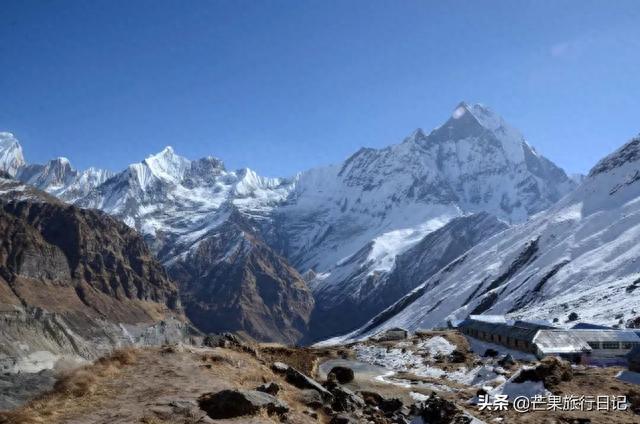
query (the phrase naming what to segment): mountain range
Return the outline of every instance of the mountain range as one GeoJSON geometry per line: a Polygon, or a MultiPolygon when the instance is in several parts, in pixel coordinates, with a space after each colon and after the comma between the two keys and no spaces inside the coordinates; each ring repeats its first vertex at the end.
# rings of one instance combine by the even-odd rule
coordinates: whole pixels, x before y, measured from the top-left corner
{"type": "Polygon", "coordinates": [[[410,329],[443,327],[464,319],[470,314],[506,314],[515,319],[535,318],[560,325],[571,325],[579,321],[619,327],[637,327],[639,323],[640,267],[638,242],[640,235],[640,137],[633,139],[595,165],[579,187],[547,210],[533,217],[527,222],[499,233],[479,243],[445,267],[424,280],[422,284],[359,329],[333,341],[359,338],[398,326],[410,329]]]}
{"type": "Polygon", "coordinates": [[[486,106],[460,103],[444,124],[427,133],[419,128],[399,143],[382,149],[363,148],[341,163],[307,170],[289,178],[266,178],[249,169],[229,171],[218,158],[186,159],[169,147],[115,174],[93,168],[78,172],[62,157],[42,165],[26,164],[18,141],[10,133],[0,133],[0,166],[10,176],[80,208],[102,210],[137,230],[178,287],[186,316],[202,331],[242,330],[259,339],[291,343],[309,342],[353,331],[411,291],[443,272],[475,246],[520,228],[575,190],[577,184],[564,171],[535,151],[522,135],[486,106]]]}

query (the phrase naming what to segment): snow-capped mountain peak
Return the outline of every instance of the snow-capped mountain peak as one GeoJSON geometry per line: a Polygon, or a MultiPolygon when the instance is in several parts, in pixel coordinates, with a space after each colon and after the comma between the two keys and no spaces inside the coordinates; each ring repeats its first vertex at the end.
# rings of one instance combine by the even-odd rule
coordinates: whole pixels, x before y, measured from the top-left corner
{"type": "Polygon", "coordinates": [[[474,104],[470,105],[463,101],[456,108],[452,114],[452,119],[457,120],[462,118],[465,114],[469,114],[482,126],[488,130],[495,131],[502,127],[508,126],[502,117],[483,104],[474,104]]]}
{"type": "Polygon", "coordinates": [[[580,186],[548,209],[536,215],[529,220],[480,243],[427,279],[413,291],[349,337],[360,337],[399,325],[409,329],[437,327],[465,318],[470,314],[508,314],[515,319],[532,316],[562,325],[571,325],[570,312],[577,313],[580,320],[607,325],[622,325],[637,318],[636,308],[640,294],[640,263],[637,259],[640,252],[637,241],[640,233],[640,136],[630,141],[595,165],[580,186]]]}
{"type": "Polygon", "coordinates": [[[453,141],[464,143],[468,140],[488,140],[500,143],[502,154],[508,162],[520,163],[525,160],[526,149],[537,155],[526,142],[522,134],[510,125],[498,114],[485,105],[479,104],[469,104],[462,101],[454,110],[450,118],[441,126],[433,130],[429,137],[431,141],[442,143],[453,141]]]}
{"type": "Polygon", "coordinates": [[[54,195],[66,201],[72,202],[85,195],[92,189],[105,181],[113,174],[109,171],[91,168],[81,172],[74,169],[67,157],[59,157],[51,160],[44,164],[27,164],[24,158],[21,145],[15,136],[8,132],[0,132],[0,170],[23,182],[54,195]]]}
{"type": "Polygon", "coordinates": [[[71,162],[66,157],[59,157],[48,161],[45,165],[35,164],[31,164],[21,167],[16,174],[17,178],[22,181],[54,195],[66,201],[72,202],[85,195],[92,189],[105,181],[112,176],[111,172],[95,168],[90,168],[84,171],[78,171],[72,167],[71,162]]]}
{"type": "MultiPolygon", "coordinates": [[[[362,148],[340,164],[315,168],[301,173],[290,179],[266,178],[249,169],[227,171],[220,160],[212,157],[190,160],[178,155],[170,146],[97,185],[89,178],[74,177],[73,181],[91,181],[81,186],[94,187],[87,193],[72,200],[79,206],[101,209],[119,218],[145,235],[162,261],[170,268],[198,249],[204,240],[212,241],[232,215],[237,214],[273,248],[301,272],[311,269],[316,276],[311,284],[319,306],[313,318],[318,322],[346,297],[351,297],[356,310],[365,297],[359,296],[382,282],[381,275],[392,272],[397,257],[455,218],[486,212],[505,222],[519,223],[550,206],[575,186],[563,171],[527,146],[522,135],[486,106],[460,103],[444,124],[427,134],[419,128],[401,142],[381,149],[362,148]]],[[[322,336],[321,329],[316,329],[312,337],[322,336]]],[[[344,325],[357,325],[355,318],[344,325]]],[[[449,246],[443,235],[441,246],[449,246]]],[[[34,170],[41,174],[45,165],[34,170]]]]}
{"type": "Polygon", "coordinates": [[[15,176],[19,168],[25,165],[25,162],[21,145],[12,133],[8,132],[0,132],[0,171],[7,172],[10,176],[15,176]]]}
{"type": "Polygon", "coordinates": [[[178,183],[183,179],[186,172],[190,167],[191,161],[181,156],[177,155],[171,146],[167,146],[160,152],[154,155],[148,156],[143,162],[149,169],[152,174],[157,177],[174,183],[178,183]]]}

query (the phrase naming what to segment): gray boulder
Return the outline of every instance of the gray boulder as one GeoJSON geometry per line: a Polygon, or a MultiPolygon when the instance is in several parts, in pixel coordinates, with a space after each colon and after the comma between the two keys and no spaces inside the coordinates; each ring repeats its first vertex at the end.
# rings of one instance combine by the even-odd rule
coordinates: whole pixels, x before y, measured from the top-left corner
{"type": "Polygon", "coordinates": [[[285,378],[287,382],[301,389],[311,389],[317,391],[322,397],[325,402],[329,402],[333,401],[333,396],[330,392],[317,382],[294,368],[289,366],[285,373],[285,378]]]}
{"type": "Polygon", "coordinates": [[[303,389],[300,393],[300,401],[307,406],[313,409],[318,409],[322,407],[324,403],[324,399],[322,397],[320,393],[315,390],[311,389],[303,389]]]}
{"type": "Polygon", "coordinates": [[[330,378],[335,377],[338,383],[343,384],[349,383],[354,380],[355,375],[353,370],[347,367],[341,366],[335,366],[330,370],[328,377],[330,378]]]}
{"type": "Polygon", "coordinates": [[[272,370],[277,373],[282,374],[286,373],[289,368],[290,367],[286,364],[281,362],[274,362],[271,367],[272,370]]]}
{"type": "Polygon", "coordinates": [[[353,392],[345,387],[338,386],[332,389],[332,393],[334,397],[334,400],[331,405],[334,411],[341,412],[349,412],[364,408],[366,404],[364,400],[353,392]]]}
{"type": "Polygon", "coordinates": [[[408,331],[402,328],[392,328],[385,331],[375,336],[376,341],[396,341],[403,340],[407,339],[409,335],[408,331]]]}
{"type": "Polygon", "coordinates": [[[223,390],[216,393],[204,393],[198,400],[199,407],[206,412],[208,416],[214,419],[220,419],[231,418],[250,415],[255,415],[265,411],[270,415],[283,415],[289,411],[287,404],[277,399],[273,396],[267,393],[253,390],[223,390]]]}
{"type": "Polygon", "coordinates": [[[274,382],[271,382],[263,384],[256,388],[257,391],[263,392],[271,395],[276,396],[280,390],[280,386],[276,383],[274,382]]]}

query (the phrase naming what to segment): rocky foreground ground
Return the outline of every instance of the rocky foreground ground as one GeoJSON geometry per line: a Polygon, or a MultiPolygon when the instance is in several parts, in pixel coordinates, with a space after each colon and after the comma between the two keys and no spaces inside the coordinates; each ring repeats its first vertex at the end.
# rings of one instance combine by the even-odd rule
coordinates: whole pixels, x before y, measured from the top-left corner
{"type": "Polygon", "coordinates": [[[575,367],[553,358],[542,361],[514,352],[509,355],[499,354],[487,346],[472,342],[471,346],[463,336],[453,331],[419,333],[407,339],[395,340],[375,340],[344,346],[320,348],[294,348],[271,344],[258,344],[234,335],[208,336],[202,346],[170,345],[159,348],[130,349],[118,351],[89,365],[56,375],[54,388],[18,408],[0,414],[0,423],[20,424],[25,423],[212,423],[430,423],[434,424],[503,423],[640,423],[640,392],[636,386],[616,378],[621,369],[575,367]],[[479,395],[523,395],[627,396],[628,403],[625,411],[539,411],[523,413],[507,410],[482,410],[478,404],[479,395]]]}

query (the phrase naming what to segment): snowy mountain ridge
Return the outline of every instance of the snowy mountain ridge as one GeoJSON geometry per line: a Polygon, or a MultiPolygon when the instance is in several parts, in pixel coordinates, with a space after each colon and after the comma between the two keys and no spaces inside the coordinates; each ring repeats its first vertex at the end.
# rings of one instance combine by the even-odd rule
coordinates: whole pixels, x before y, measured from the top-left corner
{"type": "Polygon", "coordinates": [[[227,171],[222,161],[213,157],[207,157],[192,161],[176,154],[170,146],[162,151],[128,167],[78,201],[79,206],[101,209],[118,217],[147,236],[154,238],[166,236],[168,232],[184,237],[182,241],[193,240],[198,233],[204,233],[215,224],[221,224],[229,208],[235,208],[257,218],[270,210],[271,206],[283,200],[290,191],[291,181],[275,178],[263,178],[250,169],[227,171]]]}
{"type": "MultiPolygon", "coordinates": [[[[379,149],[362,148],[340,164],[315,168],[286,179],[261,177],[250,169],[228,171],[220,160],[213,157],[190,160],[178,155],[170,146],[114,175],[86,174],[78,189],[68,190],[80,176],[69,177],[69,167],[62,159],[38,166],[32,175],[26,172],[33,165],[25,166],[21,178],[81,207],[97,208],[118,217],[142,233],[165,266],[172,267],[194,258],[204,241],[209,246],[228,220],[239,213],[249,224],[233,228],[247,228],[307,278],[317,300],[311,321],[312,338],[329,336],[323,331],[344,332],[364,323],[371,315],[358,316],[349,322],[338,320],[344,327],[331,330],[313,327],[339,313],[345,299],[349,299],[357,310],[372,286],[388,284],[381,276],[394,271],[396,258],[454,219],[485,212],[505,223],[520,223],[552,205],[576,186],[560,168],[534,151],[520,134],[486,106],[458,104],[445,123],[428,134],[418,129],[400,143],[379,149]]],[[[226,257],[215,252],[216,259],[226,257]]]]}
{"type": "Polygon", "coordinates": [[[341,313],[336,307],[348,296],[357,306],[363,288],[381,281],[376,276],[393,268],[396,257],[454,218],[474,213],[487,212],[508,223],[518,223],[547,208],[573,189],[575,185],[562,170],[533,150],[518,131],[506,124],[503,119],[485,106],[460,103],[446,122],[427,135],[421,130],[416,130],[401,143],[380,149],[361,149],[339,166],[318,168],[302,173],[288,202],[276,211],[278,230],[275,243],[286,243],[280,248],[299,271],[313,270],[317,277],[309,282],[317,299],[313,322],[319,323],[341,313]]]}
{"type": "Polygon", "coordinates": [[[636,318],[640,283],[640,249],[637,242],[640,236],[640,136],[598,162],[581,185],[555,205],[525,223],[515,226],[480,243],[461,257],[426,280],[412,292],[380,314],[360,329],[340,339],[362,338],[388,328],[399,326],[411,329],[441,327],[465,318],[470,314],[505,314],[513,318],[535,317],[562,325],[575,324],[567,318],[571,312],[577,312],[580,320],[611,325],[624,325],[636,318]]]}
{"type": "Polygon", "coordinates": [[[39,164],[29,164],[25,161],[22,148],[16,137],[10,132],[0,132],[0,170],[19,180],[71,203],[84,196],[92,189],[98,186],[111,177],[112,173],[108,171],[95,168],[89,168],[83,171],[75,170],[68,159],[64,157],[53,159],[43,165],[39,164]]]}

